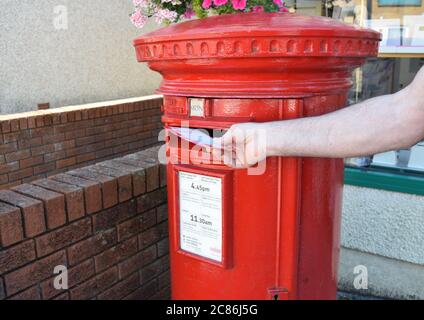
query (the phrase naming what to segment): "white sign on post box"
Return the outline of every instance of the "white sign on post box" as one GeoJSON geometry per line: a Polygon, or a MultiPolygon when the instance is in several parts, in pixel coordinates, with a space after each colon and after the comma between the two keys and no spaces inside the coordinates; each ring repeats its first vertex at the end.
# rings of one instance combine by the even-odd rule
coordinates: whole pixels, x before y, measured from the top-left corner
{"type": "Polygon", "coordinates": [[[205,99],[191,98],[193,99],[189,99],[190,112],[190,116],[199,117],[204,117],[205,115],[205,99]]]}
{"type": "Polygon", "coordinates": [[[222,179],[214,177],[179,171],[179,215],[180,219],[179,223],[180,231],[180,248],[185,251],[215,261],[222,262],[222,179]]]}

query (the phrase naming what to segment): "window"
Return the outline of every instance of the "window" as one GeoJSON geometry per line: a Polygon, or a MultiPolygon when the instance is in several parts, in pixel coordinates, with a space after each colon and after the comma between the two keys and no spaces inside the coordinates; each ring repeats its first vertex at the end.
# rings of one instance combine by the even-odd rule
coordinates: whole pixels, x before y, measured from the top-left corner
{"type": "MultiPolygon", "coordinates": [[[[319,15],[331,17],[346,22],[374,29],[382,33],[383,37],[380,47],[380,53],[378,58],[369,59],[363,67],[355,71],[353,77],[354,84],[349,95],[349,103],[353,104],[374,97],[395,92],[410,84],[418,70],[424,65],[424,1],[418,0],[326,0],[322,1],[308,0],[292,0],[285,2],[292,12],[309,15],[319,15]]],[[[367,157],[346,159],[346,183],[355,185],[424,195],[424,141],[407,150],[396,150],[367,157]]]]}

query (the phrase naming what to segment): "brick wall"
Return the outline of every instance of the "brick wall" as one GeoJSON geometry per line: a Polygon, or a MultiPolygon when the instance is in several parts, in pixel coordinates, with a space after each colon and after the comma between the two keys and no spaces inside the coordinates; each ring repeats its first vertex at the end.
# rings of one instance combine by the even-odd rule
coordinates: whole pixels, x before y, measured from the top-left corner
{"type": "Polygon", "coordinates": [[[152,298],[169,299],[169,269],[165,170],[157,161],[158,146],[140,152],[31,182],[0,191],[0,299],[147,299],[152,298]],[[54,268],[59,265],[68,267],[69,290],[54,289],[54,268]]]}
{"type": "Polygon", "coordinates": [[[83,166],[114,157],[137,151],[157,143],[157,136],[161,128],[160,117],[162,100],[161,96],[148,96],[142,98],[121,100],[80,106],[67,107],[48,110],[43,110],[27,113],[0,116],[0,189],[6,189],[27,182],[71,169],[83,166]]]}

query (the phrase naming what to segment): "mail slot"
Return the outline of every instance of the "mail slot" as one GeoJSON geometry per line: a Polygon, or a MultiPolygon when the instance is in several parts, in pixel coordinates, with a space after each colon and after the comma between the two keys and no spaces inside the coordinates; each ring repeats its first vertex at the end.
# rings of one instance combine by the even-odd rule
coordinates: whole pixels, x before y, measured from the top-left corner
{"type": "Polygon", "coordinates": [[[170,240],[171,286],[173,299],[332,299],[336,297],[343,177],[343,159],[293,158],[271,157],[266,160],[265,170],[260,175],[250,175],[247,169],[233,169],[222,163],[204,161],[208,155],[200,147],[203,138],[191,139],[189,128],[202,129],[205,134],[230,128],[234,123],[275,121],[322,115],[345,107],[353,70],[363,64],[366,58],[377,54],[380,35],[372,30],[363,29],[327,18],[275,13],[247,13],[234,15],[224,15],[181,23],[144,35],[134,41],[139,62],[148,62],[150,68],[162,74],[163,81],[158,91],[164,95],[163,122],[168,131],[167,151],[170,161],[167,166],[170,240]],[[184,159],[184,153],[191,155],[184,159]]]}

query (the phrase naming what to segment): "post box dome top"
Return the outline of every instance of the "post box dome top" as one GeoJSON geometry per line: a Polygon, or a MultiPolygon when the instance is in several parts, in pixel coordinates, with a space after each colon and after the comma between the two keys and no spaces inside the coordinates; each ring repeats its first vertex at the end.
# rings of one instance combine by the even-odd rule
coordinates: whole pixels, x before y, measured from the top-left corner
{"type": "Polygon", "coordinates": [[[288,13],[243,13],[217,16],[180,23],[143,35],[134,41],[138,62],[148,62],[150,68],[162,74],[163,80],[158,93],[173,95],[209,96],[220,97],[271,97],[294,96],[341,90],[345,90],[351,85],[350,74],[353,69],[364,63],[365,58],[377,56],[381,37],[378,32],[343,23],[330,18],[307,16],[288,13]]]}
{"type": "MultiPolygon", "coordinates": [[[[134,43],[136,47],[143,44],[172,43],[176,44],[182,41],[192,41],[202,39],[218,39],[264,37],[273,37],[277,39],[290,37],[295,42],[297,38],[314,37],[320,37],[328,40],[332,38],[359,38],[365,42],[370,39],[373,44],[381,39],[381,34],[370,29],[366,29],[350,24],[343,23],[334,19],[314,16],[306,16],[288,13],[242,13],[240,14],[230,14],[211,17],[204,19],[198,19],[172,25],[144,35],[136,39],[134,43]]],[[[150,52],[151,56],[148,55],[144,57],[148,60],[161,57],[150,52]]],[[[373,53],[363,49],[362,54],[368,56],[373,53]]],[[[375,46],[367,48],[370,50],[375,50],[375,46]]]]}

